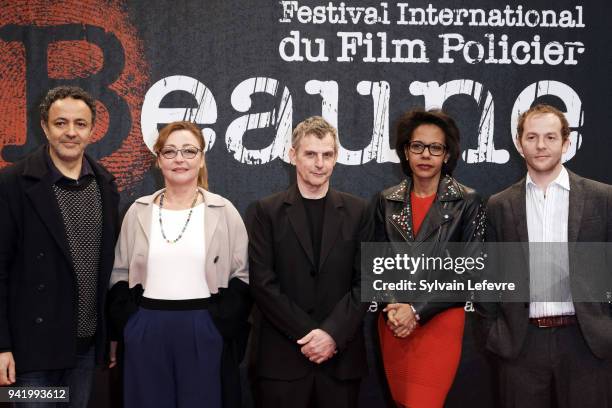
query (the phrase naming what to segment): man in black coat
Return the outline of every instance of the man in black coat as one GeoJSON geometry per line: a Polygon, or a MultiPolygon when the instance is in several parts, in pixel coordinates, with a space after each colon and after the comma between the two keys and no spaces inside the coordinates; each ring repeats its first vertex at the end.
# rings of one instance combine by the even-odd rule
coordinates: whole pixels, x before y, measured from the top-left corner
{"type": "Polygon", "coordinates": [[[287,190],[267,197],[256,203],[249,236],[250,283],[253,296],[262,316],[255,343],[255,404],[261,408],[288,407],[355,407],[357,403],[360,379],[366,372],[366,358],[362,322],[366,309],[360,298],[360,242],[368,239],[369,225],[365,200],[331,189],[328,184],[339,152],[336,130],[320,117],[312,117],[299,124],[293,132],[290,159],[296,167],[297,183],[287,190]]]}
{"type": "MultiPolygon", "coordinates": [[[[486,239],[491,242],[530,242],[529,250],[505,248],[506,261],[500,264],[510,270],[506,275],[524,287],[529,287],[529,302],[519,301],[482,305],[487,313],[486,348],[498,356],[502,406],[544,408],[553,406],[591,408],[610,407],[612,399],[612,306],[605,296],[611,289],[609,283],[611,275],[609,269],[590,270],[593,258],[584,263],[578,261],[585,256],[566,242],[599,243],[612,241],[612,187],[577,175],[567,170],[561,163],[562,154],[566,152],[570,144],[568,123],[562,112],[548,105],[536,105],[521,115],[518,123],[517,146],[527,165],[528,173],[521,181],[490,198],[488,205],[488,223],[486,239]],[[582,286],[601,293],[588,302],[579,290],[582,286]],[[513,258],[509,253],[519,254],[513,258]]],[[[589,251],[595,257],[606,257],[605,253],[589,251]]]]}
{"type": "Polygon", "coordinates": [[[62,86],[50,90],[41,103],[41,124],[48,143],[0,173],[0,385],[33,386],[69,386],[71,407],[87,407],[95,363],[103,360],[106,342],[104,304],[113,262],[118,223],[117,208],[119,197],[113,176],[84,152],[91,139],[95,115],[95,100],[81,88],[62,86]]]}

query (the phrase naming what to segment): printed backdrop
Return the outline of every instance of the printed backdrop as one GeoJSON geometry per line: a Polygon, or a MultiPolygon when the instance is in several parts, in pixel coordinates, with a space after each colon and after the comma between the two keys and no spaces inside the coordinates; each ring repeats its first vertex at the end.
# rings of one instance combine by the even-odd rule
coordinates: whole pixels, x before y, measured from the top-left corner
{"type": "MultiPolygon", "coordinates": [[[[309,115],[322,115],[338,127],[341,149],[333,180],[334,187],[367,198],[402,178],[393,149],[395,119],[411,107],[442,107],[456,118],[462,133],[462,155],[455,176],[488,196],[517,180],[526,171],[513,143],[517,115],[535,102],[550,102],[566,112],[572,131],[572,146],[564,158],[568,167],[582,175],[608,183],[612,182],[611,147],[609,140],[612,58],[608,20],[612,7],[607,1],[501,2],[439,0],[406,2],[352,1],[128,1],[112,0],[30,1],[0,0],[0,167],[8,166],[44,142],[36,106],[48,88],[62,84],[78,84],[92,93],[98,100],[99,118],[90,152],[117,176],[124,208],[137,197],[159,189],[161,181],[149,149],[163,123],[183,118],[202,125],[208,144],[207,158],[211,190],[229,198],[243,213],[252,201],[286,187],[295,175],[287,159],[291,128],[309,115]]],[[[484,358],[478,354],[469,325],[459,376],[449,398],[448,406],[488,406],[492,394],[484,358]]],[[[364,385],[363,406],[382,405],[374,370],[364,385]]]]}

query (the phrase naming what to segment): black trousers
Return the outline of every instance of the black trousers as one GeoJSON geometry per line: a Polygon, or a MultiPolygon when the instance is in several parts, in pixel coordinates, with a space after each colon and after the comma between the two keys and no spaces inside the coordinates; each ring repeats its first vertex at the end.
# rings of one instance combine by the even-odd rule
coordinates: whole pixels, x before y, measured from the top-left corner
{"type": "Polygon", "coordinates": [[[530,324],[525,344],[517,360],[499,360],[499,376],[501,400],[500,406],[508,408],[547,408],[551,407],[566,408],[612,408],[612,362],[598,359],[592,353],[587,345],[578,325],[572,325],[555,328],[539,328],[530,324]]]}
{"type": "Polygon", "coordinates": [[[319,370],[315,370],[304,378],[290,381],[261,378],[256,379],[256,391],[254,396],[257,408],[353,408],[358,406],[360,379],[354,380],[338,380],[319,370]]]}

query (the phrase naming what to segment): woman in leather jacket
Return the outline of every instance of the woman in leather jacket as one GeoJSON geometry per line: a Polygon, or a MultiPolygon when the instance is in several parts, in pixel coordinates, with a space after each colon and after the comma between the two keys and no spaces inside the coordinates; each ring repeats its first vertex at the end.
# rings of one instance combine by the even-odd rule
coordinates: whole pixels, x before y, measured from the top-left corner
{"type": "MultiPolygon", "coordinates": [[[[460,135],[454,120],[440,110],[413,110],[403,115],[398,122],[396,149],[406,179],[399,184],[382,191],[375,200],[375,240],[381,242],[431,243],[436,252],[445,251],[445,244],[452,242],[481,243],[484,235],[485,213],[483,201],[476,191],[459,183],[451,176],[460,155],[460,135]]],[[[423,408],[442,407],[455,375],[459,363],[465,319],[463,303],[436,302],[434,295],[415,302],[387,304],[378,320],[378,331],[385,372],[392,398],[399,407],[423,408]]]]}

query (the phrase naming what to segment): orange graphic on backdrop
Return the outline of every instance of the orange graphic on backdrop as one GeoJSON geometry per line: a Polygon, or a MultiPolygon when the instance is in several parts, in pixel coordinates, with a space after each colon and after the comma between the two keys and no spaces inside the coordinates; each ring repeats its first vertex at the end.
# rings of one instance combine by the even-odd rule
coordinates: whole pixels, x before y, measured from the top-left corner
{"type": "MultiPolygon", "coordinates": [[[[50,2],[46,0],[33,0],[21,1],[0,1],[0,27],[7,25],[49,27],[67,24],[80,24],[98,27],[114,35],[122,45],[125,60],[123,70],[109,88],[127,103],[132,124],[127,135],[106,135],[109,122],[109,112],[102,103],[97,102],[98,113],[93,140],[118,139],[122,140],[119,148],[99,161],[117,177],[119,189],[123,190],[141,180],[151,164],[151,154],[143,142],[140,127],[141,108],[149,78],[148,67],[137,32],[130,22],[125,4],[119,1],[81,0],[50,2]]],[[[21,145],[25,143],[27,134],[26,89],[26,48],[22,42],[16,41],[7,42],[0,39],[0,148],[6,144],[21,145]]],[[[113,64],[113,61],[104,61],[104,55],[98,46],[88,41],[52,41],[47,50],[48,77],[54,79],[86,78],[97,72],[106,64],[113,64]]],[[[0,168],[9,164],[0,157],[0,168]]]]}

